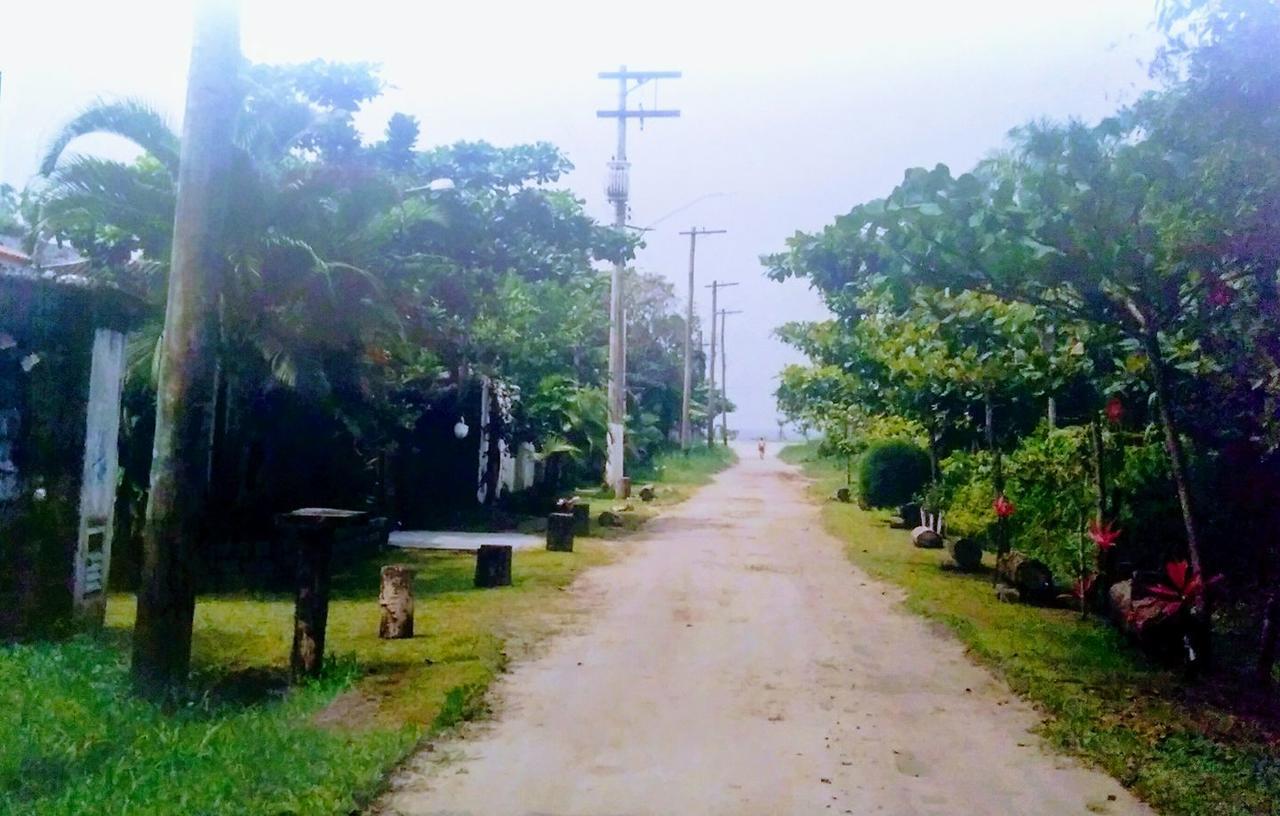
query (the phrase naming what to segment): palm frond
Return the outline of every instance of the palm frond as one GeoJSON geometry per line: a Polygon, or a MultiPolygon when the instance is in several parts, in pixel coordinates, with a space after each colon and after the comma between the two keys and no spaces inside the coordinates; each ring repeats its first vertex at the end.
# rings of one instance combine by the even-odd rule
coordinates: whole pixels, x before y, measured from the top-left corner
{"type": "Polygon", "coordinates": [[[81,136],[97,133],[113,134],[133,142],[163,165],[172,177],[177,178],[181,140],[158,111],[140,100],[125,99],[117,101],[97,100],[74,117],[61,129],[48,148],[42,161],[40,175],[51,176],[57,168],[60,158],[69,144],[81,136]]]}

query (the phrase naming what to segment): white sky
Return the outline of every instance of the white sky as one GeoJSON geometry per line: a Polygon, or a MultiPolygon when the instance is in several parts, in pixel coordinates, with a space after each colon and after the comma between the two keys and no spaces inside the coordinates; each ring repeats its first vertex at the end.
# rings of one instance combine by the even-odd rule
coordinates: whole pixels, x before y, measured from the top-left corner
{"type": "MultiPolygon", "coordinates": [[[[659,84],[658,105],[683,109],[680,120],[652,120],[628,139],[632,173],[632,224],[649,225],[699,197],[710,196],[659,224],[637,264],[686,285],[687,239],[675,234],[693,225],[730,231],[699,242],[699,284],[715,278],[742,283],[724,292],[722,305],[745,313],[729,319],[729,394],[740,406],[732,424],[741,429],[773,428],[775,374],[796,355],[771,338],[771,329],[788,320],[822,317],[823,308],[803,284],[776,285],[763,277],[758,255],[778,250],[795,229],[815,230],[859,201],[885,194],[909,166],[944,162],[963,170],[1000,143],[1007,129],[1039,116],[1099,118],[1135,96],[1147,83],[1143,62],[1154,50],[1154,0],[975,0],[967,2],[794,0],[764,4],[660,0],[633,5],[563,0],[443,3],[382,0],[244,0],[244,50],[254,61],[289,62],[319,58],[378,61],[391,88],[362,120],[374,137],[394,110],[414,114],[423,122],[423,145],[482,138],[501,145],[546,139],[563,148],[578,167],[567,182],[603,222],[612,218],[601,187],[615,141],[613,122],[595,119],[595,109],[613,107],[617,85],[595,77],[624,63],[633,69],[683,69],[685,78],[659,84]]],[[[5,0],[0,55],[0,180],[21,186],[35,170],[41,151],[59,125],[96,96],[137,96],[180,119],[190,36],[190,5],[182,0],[5,0]]],[[[86,139],[78,150],[117,152],[120,145],[86,139]]],[[[705,320],[710,300],[700,285],[696,303],[705,320]]],[[[651,90],[631,96],[653,108],[651,90]]]]}

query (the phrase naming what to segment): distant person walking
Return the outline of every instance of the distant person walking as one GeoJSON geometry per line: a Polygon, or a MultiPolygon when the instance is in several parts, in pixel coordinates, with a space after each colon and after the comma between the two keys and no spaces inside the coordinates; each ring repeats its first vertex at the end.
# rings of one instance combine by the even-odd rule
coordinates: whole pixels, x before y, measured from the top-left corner
{"type": "Polygon", "coordinates": [[[757,442],[757,448],[760,460],[764,460],[766,449],[766,442],[764,437],[760,437],[757,442]]]}

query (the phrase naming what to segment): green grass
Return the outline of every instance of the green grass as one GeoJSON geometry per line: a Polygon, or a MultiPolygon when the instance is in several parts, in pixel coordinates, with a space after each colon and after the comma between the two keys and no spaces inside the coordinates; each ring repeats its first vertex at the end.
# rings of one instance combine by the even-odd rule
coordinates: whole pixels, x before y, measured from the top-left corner
{"type": "Polygon", "coordinates": [[[403,551],[387,558],[418,566],[416,638],[386,642],[377,638],[378,560],[335,578],[326,650],[338,656],[323,679],[288,694],[285,683],[294,601],[286,595],[202,596],[196,614],[193,693],[172,714],[127,694],[127,641],[135,610],[132,595],[112,596],[103,636],[0,650],[0,814],[322,814],[351,812],[378,790],[383,774],[423,737],[479,713],[486,688],[506,664],[509,650],[539,635],[545,612],[560,604],[561,590],[583,569],[610,557],[602,544],[588,544],[572,554],[516,552],[513,588],[497,590],[472,589],[473,556],[403,551]]]}
{"type": "MultiPolygon", "coordinates": [[[[904,531],[887,528],[887,514],[861,511],[856,506],[827,501],[822,508],[823,525],[847,543],[848,558],[873,576],[904,587],[908,609],[947,625],[976,658],[1003,675],[1013,690],[1036,704],[1046,717],[1040,730],[1050,743],[1107,771],[1162,813],[1190,816],[1280,814],[1280,756],[1265,732],[1247,719],[1196,699],[1175,676],[1145,661],[1109,626],[1071,612],[1000,603],[993,596],[990,574],[965,575],[944,569],[946,553],[912,548],[904,531]]],[[[816,456],[816,443],[784,449],[782,459],[802,466],[815,481],[811,494],[820,501],[845,482],[842,464],[816,456]]]]}
{"type": "MultiPolygon", "coordinates": [[[[136,606],[131,594],[110,597],[105,631],[66,642],[0,647],[0,816],[71,816],[80,814],[278,816],[285,814],[344,814],[357,811],[379,792],[386,774],[425,738],[485,712],[485,692],[512,657],[525,653],[550,632],[556,612],[568,611],[562,590],[584,569],[611,560],[615,551],[603,542],[586,539],[571,554],[530,551],[514,553],[514,587],[495,590],[473,589],[473,555],[404,551],[364,562],[334,577],[327,635],[328,666],[322,679],[293,690],[287,686],[287,662],[292,634],[293,598],[284,594],[221,594],[202,596],[197,604],[193,648],[193,679],[189,694],[168,710],[128,694],[128,644],[136,606]],[[379,568],[390,561],[417,566],[415,638],[387,641],[377,638],[379,568]]],[[[721,449],[666,461],[635,483],[654,481],[660,486],[659,505],[679,500],[732,461],[732,454],[721,449]]],[[[638,517],[654,513],[647,504],[638,517]]]]}

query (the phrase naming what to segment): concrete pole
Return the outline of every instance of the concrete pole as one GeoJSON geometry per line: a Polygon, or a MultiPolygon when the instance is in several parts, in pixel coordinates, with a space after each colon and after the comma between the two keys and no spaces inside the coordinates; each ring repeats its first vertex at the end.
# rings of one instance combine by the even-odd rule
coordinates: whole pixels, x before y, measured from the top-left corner
{"type": "MultiPolygon", "coordinates": [[[[615,495],[621,495],[624,471],[625,439],[625,388],[624,384],[625,356],[622,319],[624,259],[621,254],[615,263],[611,279],[610,312],[608,408],[608,428],[606,474],[606,482],[615,491],[615,495]]],[[[618,79],[618,111],[623,112],[617,119],[617,145],[615,162],[627,162],[626,129],[627,79],[623,76],[618,79]]],[[[615,199],[615,227],[621,232],[626,229],[627,197],[625,193],[615,199]]],[[[625,74],[626,70],[624,65],[620,73],[625,74]]]]}
{"type": "Polygon", "coordinates": [[[699,235],[724,234],[727,230],[707,230],[693,227],[688,231],[679,233],[690,237],[690,244],[688,278],[688,298],[686,314],[684,361],[680,442],[685,453],[690,449],[692,433],[690,417],[692,394],[692,361],[693,349],[692,338],[694,310],[695,267],[696,239],[699,235]]]}

